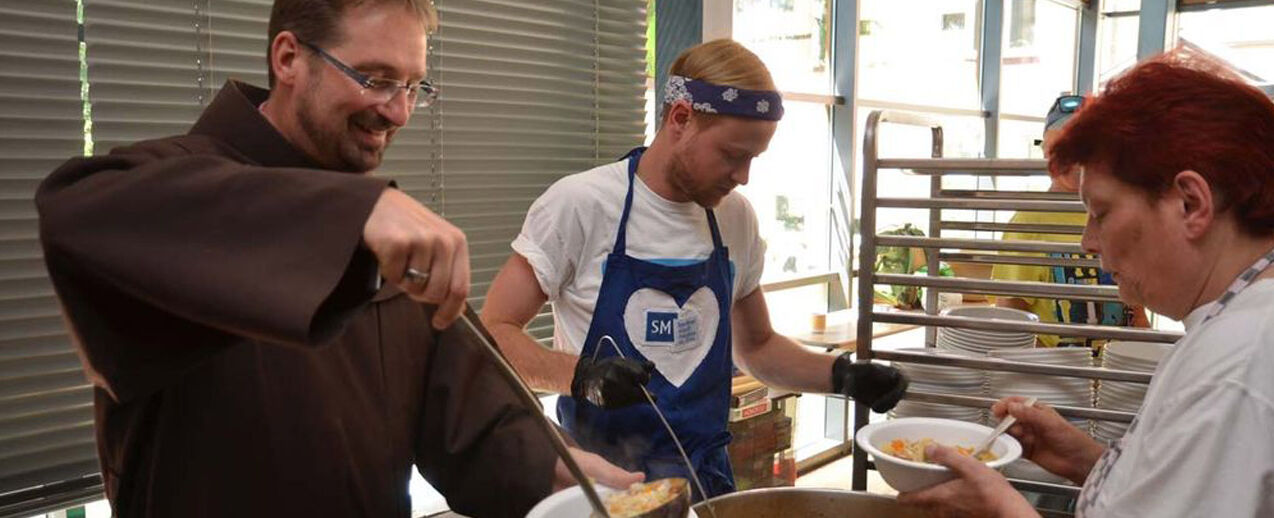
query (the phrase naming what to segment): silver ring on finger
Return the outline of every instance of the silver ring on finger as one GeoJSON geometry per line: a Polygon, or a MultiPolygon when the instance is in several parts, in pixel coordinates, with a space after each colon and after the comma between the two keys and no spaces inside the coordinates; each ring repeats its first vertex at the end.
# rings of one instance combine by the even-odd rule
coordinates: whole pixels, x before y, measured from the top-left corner
{"type": "Polygon", "coordinates": [[[420,285],[424,285],[428,282],[430,274],[427,272],[423,272],[409,266],[406,270],[404,275],[409,282],[420,285]]]}

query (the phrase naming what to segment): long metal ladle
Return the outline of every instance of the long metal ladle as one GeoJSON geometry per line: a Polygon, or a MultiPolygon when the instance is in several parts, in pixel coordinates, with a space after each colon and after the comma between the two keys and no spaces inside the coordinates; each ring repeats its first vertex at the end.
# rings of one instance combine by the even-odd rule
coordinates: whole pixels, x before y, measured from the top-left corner
{"type": "Polygon", "coordinates": [[[510,386],[528,407],[539,414],[538,421],[571,474],[575,477],[597,516],[606,518],[610,517],[592,482],[584,473],[569,451],[566,442],[555,425],[544,415],[539,400],[498,350],[495,340],[481,322],[475,311],[466,302],[463,314],[460,318],[464,325],[483,346],[482,349],[491,360],[499,366],[499,370],[510,386]]]}

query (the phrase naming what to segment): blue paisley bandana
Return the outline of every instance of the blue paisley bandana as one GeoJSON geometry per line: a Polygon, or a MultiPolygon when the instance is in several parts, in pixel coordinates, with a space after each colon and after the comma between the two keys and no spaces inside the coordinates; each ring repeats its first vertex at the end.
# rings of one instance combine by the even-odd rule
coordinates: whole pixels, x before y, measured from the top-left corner
{"type": "Polygon", "coordinates": [[[665,85],[664,104],[671,104],[682,99],[689,102],[693,110],[704,113],[718,114],[777,121],[781,119],[784,111],[780,94],[776,91],[758,90],[750,90],[720,85],[670,74],[665,85]]]}

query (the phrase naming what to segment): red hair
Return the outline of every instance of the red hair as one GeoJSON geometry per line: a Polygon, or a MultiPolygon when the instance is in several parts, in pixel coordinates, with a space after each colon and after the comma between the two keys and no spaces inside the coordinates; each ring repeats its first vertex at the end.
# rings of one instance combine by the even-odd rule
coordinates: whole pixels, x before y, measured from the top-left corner
{"type": "Polygon", "coordinates": [[[1214,192],[1219,213],[1232,211],[1241,229],[1254,236],[1274,235],[1274,103],[1261,91],[1243,82],[1238,76],[1217,62],[1179,49],[1142,63],[1110,82],[1103,93],[1087,100],[1050,147],[1050,170],[1063,171],[1076,166],[1104,166],[1115,178],[1143,191],[1153,198],[1167,191],[1178,172],[1193,169],[1206,179],[1214,192]]]}

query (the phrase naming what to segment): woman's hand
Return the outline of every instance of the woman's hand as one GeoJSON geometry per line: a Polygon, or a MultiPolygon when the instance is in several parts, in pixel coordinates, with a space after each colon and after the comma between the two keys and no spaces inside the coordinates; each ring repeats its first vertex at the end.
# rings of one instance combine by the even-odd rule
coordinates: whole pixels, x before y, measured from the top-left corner
{"type": "Polygon", "coordinates": [[[1103,448],[1086,434],[1073,426],[1048,405],[1038,403],[1030,407],[1026,406],[1022,397],[1008,397],[994,404],[991,409],[996,419],[1003,419],[1005,415],[1013,415],[1018,421],[1008,429],[1008,433],[1019,440],[1023,449],[1023,457],[1034,462],[1049,471],[1081,485],[1103,452],[1103,448]]]}
{"type": "Polygon", "coordinates": [[[941,517],[959,517],[963,516],[1000,518],[1037,517],[1038,513],[1008,482],[1005,478],[982,462],[958,453],[954,449],[931,444],[925,451],[926,458],[945,466],[955,472],[960,478],[918,491],[902,493],[897,497],[901,504],[925,507],[933,515],[941,517]]]}

